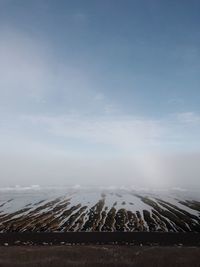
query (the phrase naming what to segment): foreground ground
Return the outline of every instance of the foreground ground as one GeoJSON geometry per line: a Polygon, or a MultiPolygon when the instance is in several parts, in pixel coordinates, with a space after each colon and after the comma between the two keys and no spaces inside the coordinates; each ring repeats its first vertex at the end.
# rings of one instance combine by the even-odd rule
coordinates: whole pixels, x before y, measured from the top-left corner
{"type": "Polygon", "coordinates": [[[116,246],[108,245],[104,246],[90,245],[79,246],[32,246],[31,247],[25,246],[0,247],[0,267],[19,267],[23,266],[36,267],[51,267],[55,266],[58,267],[69,266],[80,267],[84,266],[91,267],[105,266],[114,267],[124,267],[133,266],[141,267],[145,266],[152,267],[190,267],[188,266],[196,267],[200,267],[200,262],[199,258],[200,254],[200,247],[148,247],[126,246],[116,246]]]}

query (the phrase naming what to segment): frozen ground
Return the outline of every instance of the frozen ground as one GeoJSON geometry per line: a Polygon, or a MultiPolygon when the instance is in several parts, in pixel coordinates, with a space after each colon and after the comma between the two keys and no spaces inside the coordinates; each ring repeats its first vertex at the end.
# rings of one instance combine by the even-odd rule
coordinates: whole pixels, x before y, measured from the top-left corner
{"type": "Polygon", "coordinates": [[[11,188],[0,188],[0,232],[48,231],[49,232],[58,231],[62,232],[67,231],[137,231],[190,232],[200,232],[200,200],[198,192],[190,192],[178,189],[162,191],[144,190],[135,190],[124,188],[119,189],[115,188],[101,188],[56,187],[42,188],[37,186],[23,188],[19,187],[11,188]]]}

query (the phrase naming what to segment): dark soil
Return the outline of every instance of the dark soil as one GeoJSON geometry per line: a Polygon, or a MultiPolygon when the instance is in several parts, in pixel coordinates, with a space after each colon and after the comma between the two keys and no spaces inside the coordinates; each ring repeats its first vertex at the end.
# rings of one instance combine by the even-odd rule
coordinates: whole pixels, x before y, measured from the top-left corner
{"type": "Polygon", "coordinates": [[[131,266],[144,267],[148,266],[149,267],[200,267],[200,260],[199,262],[200,251],[200,247],[148,247],[105,245],[107,246],[93,245],[85,245],[83,246],[77,245],[75,246],[31,246],[32,247],[24,246],[0,247],[0,267],[20,267],[24,266],[35,267],[65,267],[63,266],[72,267],[70,266],[79,267],[96,267],[101,266],[108,267],[127,267],[131,266]]]}

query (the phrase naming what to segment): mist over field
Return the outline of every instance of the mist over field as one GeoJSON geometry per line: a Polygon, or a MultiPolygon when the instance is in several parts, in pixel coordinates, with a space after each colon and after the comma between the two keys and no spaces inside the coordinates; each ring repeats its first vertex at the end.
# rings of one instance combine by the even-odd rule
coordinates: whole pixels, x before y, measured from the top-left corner
{"type": "Polygon", "coordinates": [[[13,186],[15,185],[28,186],[36,184],[43,186],[53,186],[66,185],[70,186],[74,185],[87,186],[103,186],[124,187],[132,186],[132,188],[152,188],[157,189],[179,187],[185,189],[197,190],[199,185],[199,178],[198,174],[200,170],[199,163],[199,157],[195,155],[180,156],[156,157],[152,159],[152,155],[149,155],[149,160],[141,158],[115,159],[95,159],[91,158],[85,159],[71,159],[68,157],[63,156],[51,157],[48,155],[35,157],[31,155],[25,156],[9,156],[9,159],[4,157],[1,158],[1,177],[4,177],[1,181],[1,187],[13,186]]]}

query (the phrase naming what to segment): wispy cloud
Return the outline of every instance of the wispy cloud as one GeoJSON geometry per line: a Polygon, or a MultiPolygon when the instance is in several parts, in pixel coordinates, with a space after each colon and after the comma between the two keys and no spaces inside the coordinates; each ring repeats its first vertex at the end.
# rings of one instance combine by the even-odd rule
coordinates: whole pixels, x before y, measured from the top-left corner
{"type": "Polygon", "coordinates": [[[106,109],[111,104],[107,98],[101,93],[95,84],[94,80],[90,71],[80,59],[78,65],[72,61],[62,60],[54,56],[54,48],[45,41],[34,38],[27,33],[18,30],[8,27],[0,27],[0,70],[1,74],[0,85],[0,106],[5,108],[7,112],[22,112],[23,109],[26,113],[34,111],[51,113],[52,111],[56,112],[68,112],[78,110],[86,113],[91,112],[100,112],[106,109]]]}
{"type": "Polygon", "coordinates": [[[21,107],[30,107],[30,104],[36,104],[45,101],[45,94],[48,89],[51,92],[52,77],[53,71],[49,62],[48,54],[43,44],[26,34],[24,34],[15,29],[11,29],[8,27],[0,28],[0,70],[1,74],[0,85],[0,104],[5,107],[7,111],[21,109],[21,107]]]}
{"type": "Polygon", "coordinates": [[[85,117],[78,115],[72,115],[60,116],[24,116],[23,118],[26,123],[31,123],[33,127],[42,127],[49,134],[66,138],[66,139],[71,138],[95,144],[105,144],[113,146],[123,151],[133,151],[133,149],[138,150],[138,149],[142,150],[148,147],[155,146],[159,145],[162,129],[159,122],[151,120],[131,117],[125,116],[118,117],[108,116],[102,116],[85,117]]]}
{"type": "MultiPolygon", "coordinates": [[[[198,181],[200,172],[199,162],[200,156],[198,152],[199,148],[198,139],[195,138],[194,150],[191,150],[191,143],[194,138],[194,134],[190,130],[189,133],[183,131],[182,122],[179,122],[175,115],[173,122],[171,117],[161,121],[155,121],[139,118],[122,117],[120,118],[96,117],[92,119],[71,114],[67,116],[23,116],[16,121],[19,127],[19,131],[12,128],[3,135],[1,134],[1,139],[0,144],[1,150],[0,157],[1,161],[0,175],[6,177],[6,183],[21,183],[26,185],[34,182],[40,184],[72,184],[76,183],[80,184],[99,185],[121,185],[144,186],[160,187],[164,186],[199,187],[198,181]],[[103,146],[104,154],[98,149],[103,146]],[[189,149],[186,142],[190,142],[189,149]],[[95,148],[90,151],[91,147],[95,148]]],[[[196,130],[195,134],[199,136],[200,127],[196,130]]],[[[187,126],[191,127],[190,122],[187,126]]]]}
{"type": "Polygon", "coordinates": [[[192,125],[192,124],[199,125],[200,125],[200,115],[194,112],[185,112],[177,114],[177,118],[179,122],[192,125]]]}
{"type": "Polygon", "coordinates": [[[167,116],[160,120],[131,116],[123,116],[125,115],[116,116],[110,115],[87,117],[76,114],[71,114],[59,116],[22,116],[22,119],[27,123],[32,125],[32,127],[42,127],[45,132],[51,135],[80,140],[98,144],[104,144],[111,145],[118,148],[122,151],[137,153],[148,149],[155,150],[171,150],[188,149],[187,142],[190,141],[196,143],[197,149],[199,146],[196,137],[200,132],[200,116],[192,112],[187,112],[185,113],[180,113],[167,116]],[[191,123],[195,123],[195,127],[191,127],[191,123]]]}

